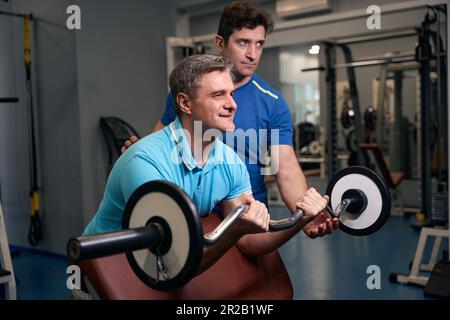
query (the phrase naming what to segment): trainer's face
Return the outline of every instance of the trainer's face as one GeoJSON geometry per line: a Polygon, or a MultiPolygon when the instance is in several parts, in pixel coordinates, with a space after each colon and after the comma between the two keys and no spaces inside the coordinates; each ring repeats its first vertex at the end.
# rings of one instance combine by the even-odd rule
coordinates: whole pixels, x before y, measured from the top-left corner
{"type": "Polygon", "coordinates": [[[263,26],[259,26],[254,29],[244,28],[234,31],[229,38],[227,44],[225,44],[220,36],[216,36],[216,45],[219,52],[224,56],[230,59],[236,70],[244,77],[251,77],[256,70],[259,63],[266,37],[265,33],[265,29],[263,26]]]}
{"type": "Polygon", "coordinates": [[[223,132],[225,131],[234,130],[235,126],[233,120],[237,106],[233,98],[235,88],[229,72],[214,71],[203,75],[197,84],[198,84],[195,97],[191,98],[192,107],[191,112],[192,119],[195,121],[202,121],[203,131],[212,128],[218,129],[223,132]]]}

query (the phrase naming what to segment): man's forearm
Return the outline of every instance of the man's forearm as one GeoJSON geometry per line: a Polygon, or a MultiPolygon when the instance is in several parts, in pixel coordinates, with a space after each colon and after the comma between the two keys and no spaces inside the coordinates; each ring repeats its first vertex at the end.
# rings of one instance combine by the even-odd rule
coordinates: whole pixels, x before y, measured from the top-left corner
{"type": "Polygon", "coordinates": [[[275,176],[275,179],[283,201],[292,213],[296,211],[296,204],[299,198],[308,188],[305,176],[292,149],[286,146],[280,148],[279,154],[280,160],[279,170],[275,176]]]}
{"type": "Polygon", "coordinates": [[[282,246],[284,244],[301,230],[302,230],[305,225],[305,221],[299,221],[296,225],[288,229],[282,231],[261,233],[259,234],[252,234],[243,236],[237,243],[237,246],[241,252],[249,256],[257,256],[266,254],[275,250],[282,246]]]}
{"type": "MultiPolygon", "coordinates": [[[[275,177],[277,185],[283,200],[292,213],[296,211],[296,204],[301,195],[305,193],[307,189],[307,183],[304,175],[300,167],[292,147],[288,146],[275,146],[272,150],[273,159],[278,166],[278,171],[275,177]]],[[[299,221],[296,225],[289,229],[283,231],[245,236],[240,239],[237,245],[242,252],[248,255],[254,256],[268,253],[280,247],[301,230],[305,225],[304,221],[299,221]]]]}
{"type": "Polygon", "coordinates": [[[299,198],[303,193],[307,191],[307,185],[306,180],[304,176],[300,170],[297,172],[293,172],[292,174],[282,175],[277,175],[276,180],[277,186],[283,201],[292,213],[296,211],[296,204],[299,198]]]}

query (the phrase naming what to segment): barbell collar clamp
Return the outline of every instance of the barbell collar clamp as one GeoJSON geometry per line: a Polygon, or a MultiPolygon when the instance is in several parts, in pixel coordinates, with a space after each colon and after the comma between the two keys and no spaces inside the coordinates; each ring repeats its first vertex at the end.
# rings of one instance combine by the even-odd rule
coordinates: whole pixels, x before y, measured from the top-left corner
{"type": "Polygon", "coordinates": [[[352,201],[348,199],[344,199],[344,200],[340,202],[336,208],[336,210],[334,210],[329,206],[327,204],[326,209],[326,211],[331,215],[336,218],[340,218],[340,217],[347,209],[351,202],[352,201]]]}

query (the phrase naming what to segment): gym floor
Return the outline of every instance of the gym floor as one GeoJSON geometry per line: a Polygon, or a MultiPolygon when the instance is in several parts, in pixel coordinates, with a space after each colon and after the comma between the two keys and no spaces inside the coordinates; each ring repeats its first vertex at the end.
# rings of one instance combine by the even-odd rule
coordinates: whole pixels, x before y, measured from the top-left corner
{"type": "MultiPolygon", "coordinates": [[[[329,299],[393,299],[410,300],[425,299],[422,288],[389,283],[388,279],[390,272],[407,273],[410,262],[413,258],[420,233],[409,226],[414,221],[413,217],[407,218],[391,217],[383,228],[376,233],[366,237],[354,237],[341,232],[336,232],[329,236],[312,240],[301,233],[287,243],[279,250],[284,261],[292,281],[294,289],[294,299],[306,300],[329,299]],[[376,265],[380,267],[381,275],[381,288],[371,290],[367,289],[367,280],[369,276],[366,269],[371,265],[376,265]]],[[[66,260],[64,256],[48,255],[18,248],[14,248],[13,262],[17,279],[18,299],[25,300],[67,299],[69,292],[66,288],[66,260]]],[[[271,213],[274,219],[288,215],[286,207],[272,206],[271,213]]],[[[431,245],[427,244],[427,252],[431,252],[431,245]]]]}

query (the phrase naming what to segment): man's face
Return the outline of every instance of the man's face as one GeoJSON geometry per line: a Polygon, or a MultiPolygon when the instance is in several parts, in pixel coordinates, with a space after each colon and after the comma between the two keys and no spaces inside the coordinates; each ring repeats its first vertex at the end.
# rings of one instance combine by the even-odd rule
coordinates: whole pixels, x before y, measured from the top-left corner
{"type": "Polygon", "coordinates": [[[244,28],[239,30],[235,30],[228,39],[228,43],[216,48],[220,51],[222,55],[231,60],[231,61],[235,68],[242,76],[247,77],[252,76],[255,72],[261,57],[263,46],[265,42],[265,29],[263,26],[259,26],[254,29],[244,28]]]}
{"type": "Polygon", "coordinates": [[[229,72],[214,71],[203,75],[197,84],[196,96],[191,98],[192,106],[192,118],[194,121],[198,120],[202,121],[203,131],[212,128],[218,129],[223,132],[224,131],[234,130],[235,126],[233,120],[237,106],[233,98],[235,88],[229,72]]]}

